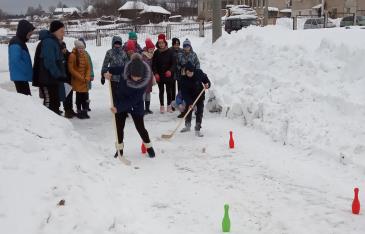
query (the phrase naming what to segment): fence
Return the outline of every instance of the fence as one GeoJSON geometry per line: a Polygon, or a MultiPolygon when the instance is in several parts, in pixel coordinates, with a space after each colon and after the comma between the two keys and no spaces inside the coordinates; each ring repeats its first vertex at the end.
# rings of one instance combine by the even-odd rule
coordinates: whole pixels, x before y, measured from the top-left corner
{"type": "Polygon", "coordinates": [[[148,37],[154,40],[157,38],[157,35],[162,33],[166,34],[167,38],[170,39],[174,37],[193,36],[198,36],[202,37],[212,29],[211,24],[197,23],[190,23],[188,24],[178,24],[156,25],[125,25],[114,28],[106,28],[94,30],[82,31],[74,30],[70,31],[66,31],[66,36],[73,38],[80,38],[82,37],[90,43],[94,43],[98,46],[112,45],[111,44],[112,37],[117,35],[121,37],[124,41],[128,40],[128,33],[131,31],[135,31],[138,35],[138,40],[143,41],[148,37]]]}

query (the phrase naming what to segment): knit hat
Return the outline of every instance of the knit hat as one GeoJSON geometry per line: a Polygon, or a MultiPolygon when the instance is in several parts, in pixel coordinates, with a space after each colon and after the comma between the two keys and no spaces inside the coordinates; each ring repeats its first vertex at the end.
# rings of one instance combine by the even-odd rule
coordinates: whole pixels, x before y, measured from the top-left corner
{"type": "Polygon", "coordinates": [[[166,38],[165,34],[159,34],[158,37],[158,41],[163,41],[167,44],[166,38]]]}
{"type": "Polygon", "coordinates": [[[81,49],[85,49],[85,46],[82,41],[78,40],[75,40],[74,42],[75,48],[81,49]]]}
{"type": "Polygon", "coordinates": [[[78,40],[82,42],[83,42],[83,43],[86,49],[86,43],[84,38],[79,38],[78,40]]]}
{"type": "Polygon", "coordinates": [[[185,66],[185,70],[187,71],[194,72],[195,70],[195,66],[190,62],[188,62],[185,66]]]}
{"type": "Polygon", "coordinates": [[[172,44],[173,46],[177,44],[177,43],[180,44],[180,40],[177,38],[173,38],[172,40],[172,44]]]}
{"type": "Polygon", "coordinates": [[[142,77],[144,72],[145,67],[143,62],[141,58],[141,56],[138,56],[140,55],[136,53],[131,56],[131,61],[129,65],[130,67],[130,72],[131,76],[140,77],[142,77]]]}
{"type": "Polygon", "coordinates": [[[51,22],[49,31],[52,33],[53,33],[64,27],[64,25],[61,21],[57,20],[51,22]]]}
{"type": "Polygon", "coordinates": [[[126,49],[127,53],[129,51],[134,51],[135,53],[136,49],[136,45],[135,41],[131,40],[128,40],[127,42],[126,49]]]}
{"type": "Polygon", "coordinates": [[[132,31],[128,33],[128,36],[130,40],[137,40],[137,33],[133,31],[132,31]]]}
{"type": "Polygon", "coordinates": [[[150,38],[148,38],[145,40],[146,48],[149,49],[154,49],[155,47],[155,46],[150,38]]]}
{"type": "Polygon", "coordinates": [[[190,47],[191,49],[191,46],[192,48],[191,43],[189,39],[186,39],[183,43],[183,48],[190,47]]]}

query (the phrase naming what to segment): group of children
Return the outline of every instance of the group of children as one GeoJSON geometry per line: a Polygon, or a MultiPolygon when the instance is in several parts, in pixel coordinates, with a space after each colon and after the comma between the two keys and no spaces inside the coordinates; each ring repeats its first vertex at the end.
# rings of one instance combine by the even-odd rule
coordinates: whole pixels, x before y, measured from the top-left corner
{"type": "MultiPolygon", "coordinates": [[[[112,48],[106,52],[101,71],[101,82],[104,86],[106,79],[110,81],[110,87],[113,103],[111,110],[115,115],[118,141],[116,145],[117,152],[114,156],[123,156],[124,143],[124,129],[126,119],[130,113],[137,130],[143,141],[151,158],[155,155],[148,132],[144,124],[144,115],[153,113],[150,108],[152,87],[157,83],[159,90],[160,113],[173,112],[177,109],[181,112],[179,118],[185,117],[185,127],[180,132],[189,132],[191,127],[192,111],[194,103],[196,108],[196,121],[195,130],[196,136],[202,137],[200,130],[202,122],[205,96],[203,91],[210,88],[210,82],[206,74],[200,70],[199,60],[192,47],[191,43],[187,38],[183,43],[183,48],[180,48],[180,41],[176,38],[172,38],[172,47],[168,48],[168,43],[164,34],[159,35],[155,45],[149,37],[145,41],[145,48],[141,48],[137,41],[137,36],[136,32],[130,32],[128,41],[124,43],[120,37],[114,36],[112,40],[112,48]],[[167,105],[165,109],[165,91],[167,98],[167,105]]],[[[89,118],[90,105],[89,92],[94,77],[92,59],[86,50],[86,42],[81,38],[74,41],[74,48],[69,53],[63,40],[65,29],[64,24],[60,21],[56,20],[51,23],[49,30],[40,30],[39,35],[40,40],[36,49],[33,68],[28,49],[26,45],[35,28],[27,20],[21,20],[18,25],[17,34],[9,44],[9,63],[10,77],[16,86],[17,92],[27,95],[31,95],[28,82],[32,81],[34,86],[39,88],[44,105],[57,114],[61,115],[60,104],[62,100],[66,117],[71,118],[75,116],[81,119],[89,118]],[[77,112],[73,112],[73,91],[76,92],[76,102],[77,112]],[[73,88],[68,93],[64,93],[64,83],[68,83],[73,88]]]]}
{"type": "Polygon", "coordinates": [[[103,62],[101,83],[105,85],[105,79],[110,80],[111,92],[113,103],[111,110],[115,115],[117,129],[118,141],[116,145],[117,150],[115,157],[119,155],[123,155],[124,143],[124,131],[125,123],[128,113],[131,115],[136,128],[146,147],[150,157],[154,157],[155,155],[148,132],[144,125],[144,115],[153,113],[150,108],[152,86],[157,83],[159,89],[160,111],[161,114],[168,112],[172,113],[176,109],[180,110],[179,118],[185,117],[185,127],[180,132],[187,132],[191,130],[192,111],[194,102],[196,107],[196,117],[195,134],[199,137],[204,136],[200,131],[203,117],[204,103],[205,95],[203,91],[210,88],[210,82],[207,76],[200,68],[199,60],[196,54],[193,50],[190,42],[187,38],[183,44],[183,49],[180,48],[180,41],[176,38],[173,39],[173,46],[169,48],[168,43],[164,34],[158,35],[158,39],[155,45],[150,38],[146,39],[143,50],[137,42],[137,36],[133,31],[129,35],[129,39],[122,47],[122,38],[115,36],[112,40],[112,48],[107,51],[103,62]],[[167,108],[165,108],[164,101],[165,90],[167,98],[167,108]],[[176,82],[177,84],[177,95],[176,92],[176,82]]]}

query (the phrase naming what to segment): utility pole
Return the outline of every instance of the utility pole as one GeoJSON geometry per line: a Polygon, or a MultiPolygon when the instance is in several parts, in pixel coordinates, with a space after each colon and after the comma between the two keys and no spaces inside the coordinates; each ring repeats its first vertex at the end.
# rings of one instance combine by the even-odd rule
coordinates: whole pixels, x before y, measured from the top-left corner
{"type": "Polygon", "coordinates": [[[222,34],[221,18],[221,0],[212,0],[213,8],[213,25],[212,36],[212,40],[213,44],[222,34]]]}
{"type": "Polygon", "coordinates": [[[269,11],[269,0],[265,0],[264,16],[264,26],[267,26],[268,25],[269,11]]]}

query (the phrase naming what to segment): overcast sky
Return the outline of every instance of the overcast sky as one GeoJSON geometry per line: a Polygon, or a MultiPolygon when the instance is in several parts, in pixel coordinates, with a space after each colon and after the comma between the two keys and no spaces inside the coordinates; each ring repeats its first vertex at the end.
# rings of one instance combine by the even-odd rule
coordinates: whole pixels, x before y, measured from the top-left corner
{"type": "MultiPolygon", "coordinates": [[[[21,0],[0,0],[0,8],[6,12],[12,14],[17,14],[26,13],[28,6],[38,7],[38,4],[41,4],[44,10],[48,10],[49,5],[50,6],[56,6],[59,1],[60,0],[25,0],[27,1],[21,0]]],[[[81,6],[82,6],[83,0],[62,0],[61,2],[71,7],[76,6],[74,7],[81,6]]]]}

